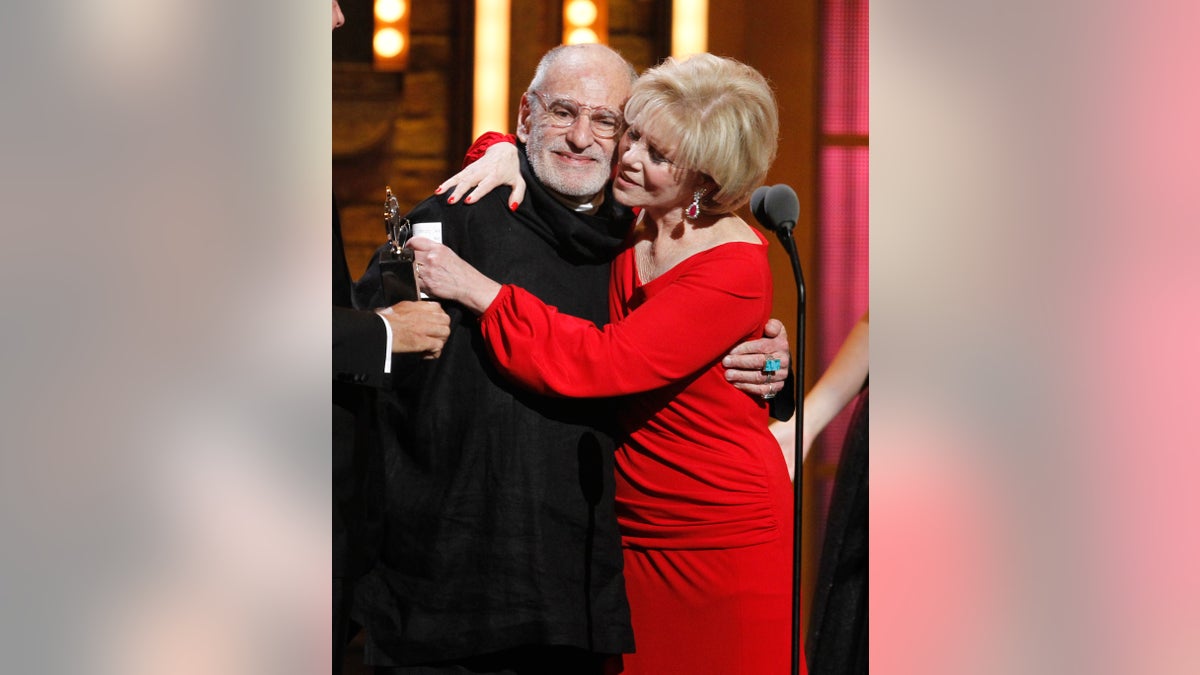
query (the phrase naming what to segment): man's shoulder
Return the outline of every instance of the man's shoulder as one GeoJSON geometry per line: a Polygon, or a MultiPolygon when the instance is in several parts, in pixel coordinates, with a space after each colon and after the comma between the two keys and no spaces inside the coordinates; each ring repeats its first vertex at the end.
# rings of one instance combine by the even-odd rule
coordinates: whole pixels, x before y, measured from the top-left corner
{"type": "Polygon", "coordinates": [[[498,188],[477,201],[470,203],[447,204],[447,195],[432,195],[419,203],[405,216],[413,223],[435,221],[446,223],[464,223],[481,219],[494,220],[498,217],[512,218],[512,214],[507,207],[507,197],[497,193],[508,192],[508,188],[498,188]]]}

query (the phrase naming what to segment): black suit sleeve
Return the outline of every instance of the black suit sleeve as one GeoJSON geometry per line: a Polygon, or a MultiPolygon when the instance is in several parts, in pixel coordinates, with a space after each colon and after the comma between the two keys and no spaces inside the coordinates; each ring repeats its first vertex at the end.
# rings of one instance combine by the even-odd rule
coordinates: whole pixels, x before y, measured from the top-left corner
{"type": "Polygon", "coordinates": [[[384,362],[388,348],[387,331],[382,319],[374,312],[357,310],[334,306],[333,311],[333,335],[332,356],[333,380],[377,387],[383,386],[386,381],[384,362]]]}

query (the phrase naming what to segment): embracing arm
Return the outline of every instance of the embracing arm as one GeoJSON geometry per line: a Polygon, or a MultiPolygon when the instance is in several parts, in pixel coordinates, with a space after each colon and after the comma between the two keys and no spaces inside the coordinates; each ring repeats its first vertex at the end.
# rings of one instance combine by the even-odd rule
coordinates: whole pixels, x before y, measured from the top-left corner
{"type": "Polygon", "coordinates": [[[612,396],[648,391],[681,380],[719,361],[731,345],[761,325],[766,294],[750,265],[730,265],[725,258],[717,257],[697,262],[627,316],[601,329],[591,322],[561,313],[516,286],[501,286],[470,268],[445,247],[415,238],[410,242],[421,264],[419,276],[431,295],[460,302],[480,314],[480,328],[499,367],[536,392],[578,397],[612,396]],[[729,268],[748,270],[730,279],[729,268]],[[721,314],[723,321],[711,321],[713,314],[721,314]]]}
{"type": "Polygon", "coordinates": [[[466,204],[474,203],[497,187],[504,185],[513,186],[509,201],[509,209],[515,211],[524,198],[526,184],[521,174],[514,136],[492,132],[487,132],[479,137],[467,152],[462,170],[439,185],[434,193],[439,195],[452,190],[446,202],[454,205],[460,198],[466,204]]]}
{"type": "MultiPolygon", "coordinates": [[[[790,367],[790,353],[786,330],[778,319],[770,319],[764,327],[762,338],[743,342],[730,351],[723,361],[728,381],[751,397],[769,399],[770,415],[776,419],[788,419],[793,415],[795,406],[794,381],[790,367]],[[780,370],[769,376],[764,369],[766,361],[773,358],[780,359],[780,370]]],[[[513,185],[509,202],[510,209],[515,210],[523,200],[526,186],[520,173],[515,136],[486,131],[473,143],[464,160],[464,169],[439,185],[435,194],[441,194],[453,188],[447,200],[451,205],[461,199],[466,204],[474,203],[500,185],[513,185]]]]}
{"type": "Polygon", "coordinates": [[[792,417],[795,411],[795,393],[794,378],[790,368],[790,353],[786,330],[782,322],[772,317],[766,324],[763,330],[764,337],[744,342],[736,346],[722,361],[726,369],[725,378],[739,389],[751,396],[769,399],[769,409],[771,417],[777,420],[786,420],[792,417]],[[771,374],[763,369],[770,358],[780,360],[779,369],[771,374]]]}
{"type": "MultiPolygon", "coordinates": [[[[620,321],[600,328],[588,321],[560,313],[517,286],[505,286],[479,321],[495,361],[504,371],[539,393],[578,397],[614,396],[650,391],[685,379],[706,369],[726,352],[729,344],[753,328],[754,317],[731,317],[729,312],[722,313],[725,321],[713,323],[705,314],[680,306],[679,300],[689,294],[699,297],[717,298],[724,290],[690,283],[687,279],[672,283],[673,288],[651,299],[620,321]],[[677,341],[663,339],[666,334],[686,336],[677,341]],[[669,333],[662,328],[672,326],[669,333]]],[[[745,299],[728,296],[721,299],[727,302],[745,299]]],[[[713,302],[696,302],[711,307],[713,302]]]]}

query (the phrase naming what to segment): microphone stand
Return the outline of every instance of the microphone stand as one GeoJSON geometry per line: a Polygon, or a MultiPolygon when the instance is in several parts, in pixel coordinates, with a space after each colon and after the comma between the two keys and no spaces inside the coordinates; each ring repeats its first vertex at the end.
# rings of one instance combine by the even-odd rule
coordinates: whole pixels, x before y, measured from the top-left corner
{"type": "Polygon", "coordinates": [[[793,489],[794,495],[793,559],[792,636],[791,675],[799,675],[800,661],[805,656],[801,647],[801,602],[802,519],[803,493],[803,448],[804,382],[806,309],[805,284],[791,227],[782,226],[777,228],[776,233],[788,253],[797,287],[797,321],[796,408],[794,416],[794,463],[795,471],[793,489]]]}
{"type": "Polygon", "coordinates": [[[805,286],[793,233],[799,213],[799,200],[793,189],[785,184],[762,186],[756,189],[751,198],[751,211],[758,221],[776,233],[789,256],[797,288],[797,339],[796,390],[794,420],[793,544],[792,634],[791,675],[799,675],[801,659],[805,658],[801,645],[801,587],[803,484],[803,450],[804,382],[806,309],[805,286]]]}

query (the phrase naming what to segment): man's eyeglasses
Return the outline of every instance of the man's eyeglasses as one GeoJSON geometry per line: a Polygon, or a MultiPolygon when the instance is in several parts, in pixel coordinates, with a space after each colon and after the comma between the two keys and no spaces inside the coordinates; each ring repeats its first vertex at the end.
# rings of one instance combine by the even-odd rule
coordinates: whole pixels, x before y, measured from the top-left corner
{"type": "Polygon", "coordinates": [[[586,111],[589,119],[592,134],[598,138],[611,139],[620,133],[624,125],[623,117],[618,113],[604,106],[593,106],[582,104],[572,98],[563,96],[554,98],[534,90],[529,90],[541,101],[546,119],[551,126],[558,128],[567,128],[573,126],[581,114],[586,111]]]}

